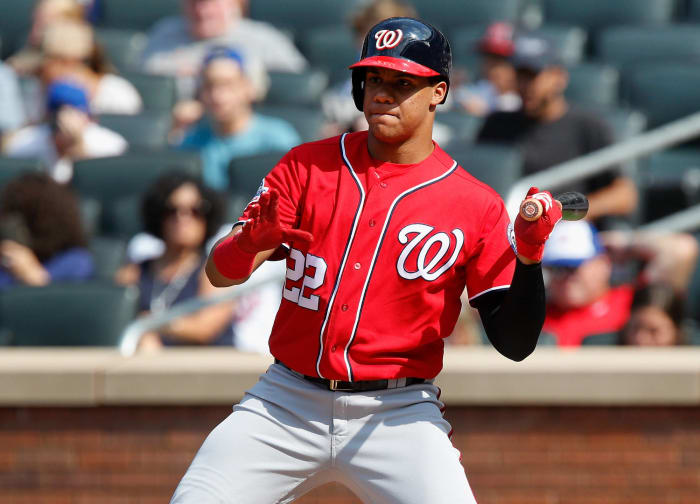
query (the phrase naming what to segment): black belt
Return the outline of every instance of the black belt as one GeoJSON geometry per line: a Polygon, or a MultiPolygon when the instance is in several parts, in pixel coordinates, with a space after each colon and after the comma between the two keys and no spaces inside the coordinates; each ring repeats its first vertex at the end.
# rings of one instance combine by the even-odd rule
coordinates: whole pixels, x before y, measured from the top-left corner
{"type": "Polygon", "coordinates": [[[427,382],[428,380],[421,378],[408,378],[390,379],[370,380],[350,381],[334,380],[310,376],[305,375],[294,370],[277,359],[275,359],[275,363],[283,366],[297,376],[332,391],[358,392],[400,388],[416,384],[422,384],[427,382]]]}

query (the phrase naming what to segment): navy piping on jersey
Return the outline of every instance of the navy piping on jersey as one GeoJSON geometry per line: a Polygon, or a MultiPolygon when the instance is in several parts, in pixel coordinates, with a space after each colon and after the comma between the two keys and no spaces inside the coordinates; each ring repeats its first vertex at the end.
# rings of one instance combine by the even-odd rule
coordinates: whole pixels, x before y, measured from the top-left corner
{"type": "Polygon", "coordinates": [[[349,360],[348,353],[357,331],[366,293],[381,246],[385,237],[389,222],[398,203],[406,196],[421,189],[439,181],[447,177],[455,171],[458,165],[455,160],[453,164],[446,172],[439,176],[406,190],[398,196],[392,203],[386,218],[373,256],[369,267],[367,276],[361,293],[360,300],[352,332],[344,351],[344,356],[349,376],[349,381],[353,381],[352,369],[349,360]]]}
{"type": "MultiPolygon", "coordinates": [[[[347,133],[340,138],[340,146],[342,157],[360,192],[360,200],[355,215],[352,228],[348,238],[343,256],[336,278],[332,293],[329,299],[319,336],[319,341],[320,345],[316,365],[316,370],[319,376],[323,378],[320,369],[320,364],[324,349],[323,340],[324,333],[328,322],[332,307],[349,254],[350,249],[356,233],[365,199],[365,191],[359,179],[355,173],[347,157],[345,150],[344,140],[347,133]]],[[[351,372],[348,366],[348,375],[351,376],[351,372]]]]}

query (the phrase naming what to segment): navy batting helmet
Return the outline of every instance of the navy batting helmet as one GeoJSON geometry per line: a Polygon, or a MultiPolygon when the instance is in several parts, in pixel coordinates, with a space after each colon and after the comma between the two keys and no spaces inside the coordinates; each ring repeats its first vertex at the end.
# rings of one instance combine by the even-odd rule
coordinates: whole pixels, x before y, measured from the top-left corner
{"type": "Polygon", "coordinates": [[[364,40],[360,61],[350,66],[352,70],[352,91],[355,104],[359,111],[363,110],[364,86],[364,67],[380,67],[425,77],[441,76],[449,84],[449,77],[451,66],[451,50],[448,40],[437,28],[416,19],[403,17],[385,19],[370,29],[364,40]]]}

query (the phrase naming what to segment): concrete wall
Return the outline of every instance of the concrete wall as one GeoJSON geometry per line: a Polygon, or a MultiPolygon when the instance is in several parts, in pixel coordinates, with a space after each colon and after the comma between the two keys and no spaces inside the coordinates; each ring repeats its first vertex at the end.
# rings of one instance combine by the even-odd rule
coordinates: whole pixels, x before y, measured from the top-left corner
{"type": "MultiPolygon", "coordinates": [[[[687,348],[650,351],[635,349],[580,350],[572,353],[542,348],[522,364],[511,363],[488,349],[450,350],[440,382],[447,405],[446,416],[455,429],[454,441],[480,504],[672,504],[700,503],[700,350],[687,348]]],[[[268,365],[268,359],[225,351],[176,351],[126,360],[108,350],[8,350],[0,353],[0,503],[165,503],[207,433],[230,412],[232,404],[268,365]]],[[[318,489],[297,502],[305,504],[358,504],[358,500],[342,487],[333,485],[318,489]]]]}

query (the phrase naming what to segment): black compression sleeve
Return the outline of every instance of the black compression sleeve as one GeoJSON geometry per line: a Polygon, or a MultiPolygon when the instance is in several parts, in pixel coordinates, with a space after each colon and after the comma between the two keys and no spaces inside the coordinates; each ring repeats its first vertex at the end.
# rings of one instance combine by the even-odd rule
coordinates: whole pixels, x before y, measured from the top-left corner
{"type": "Polygon", "coordinates": [[[487,293],[474,300],[473,304],[478,310],[487,335],[492,344],[501,354],[515,361],[521,361],[534,351],[545,317],[545,291],[541,268],[541,264],[526,265],[517,260],[517,264],[511,285],[508,290],[495,291],[487,293]]]}

